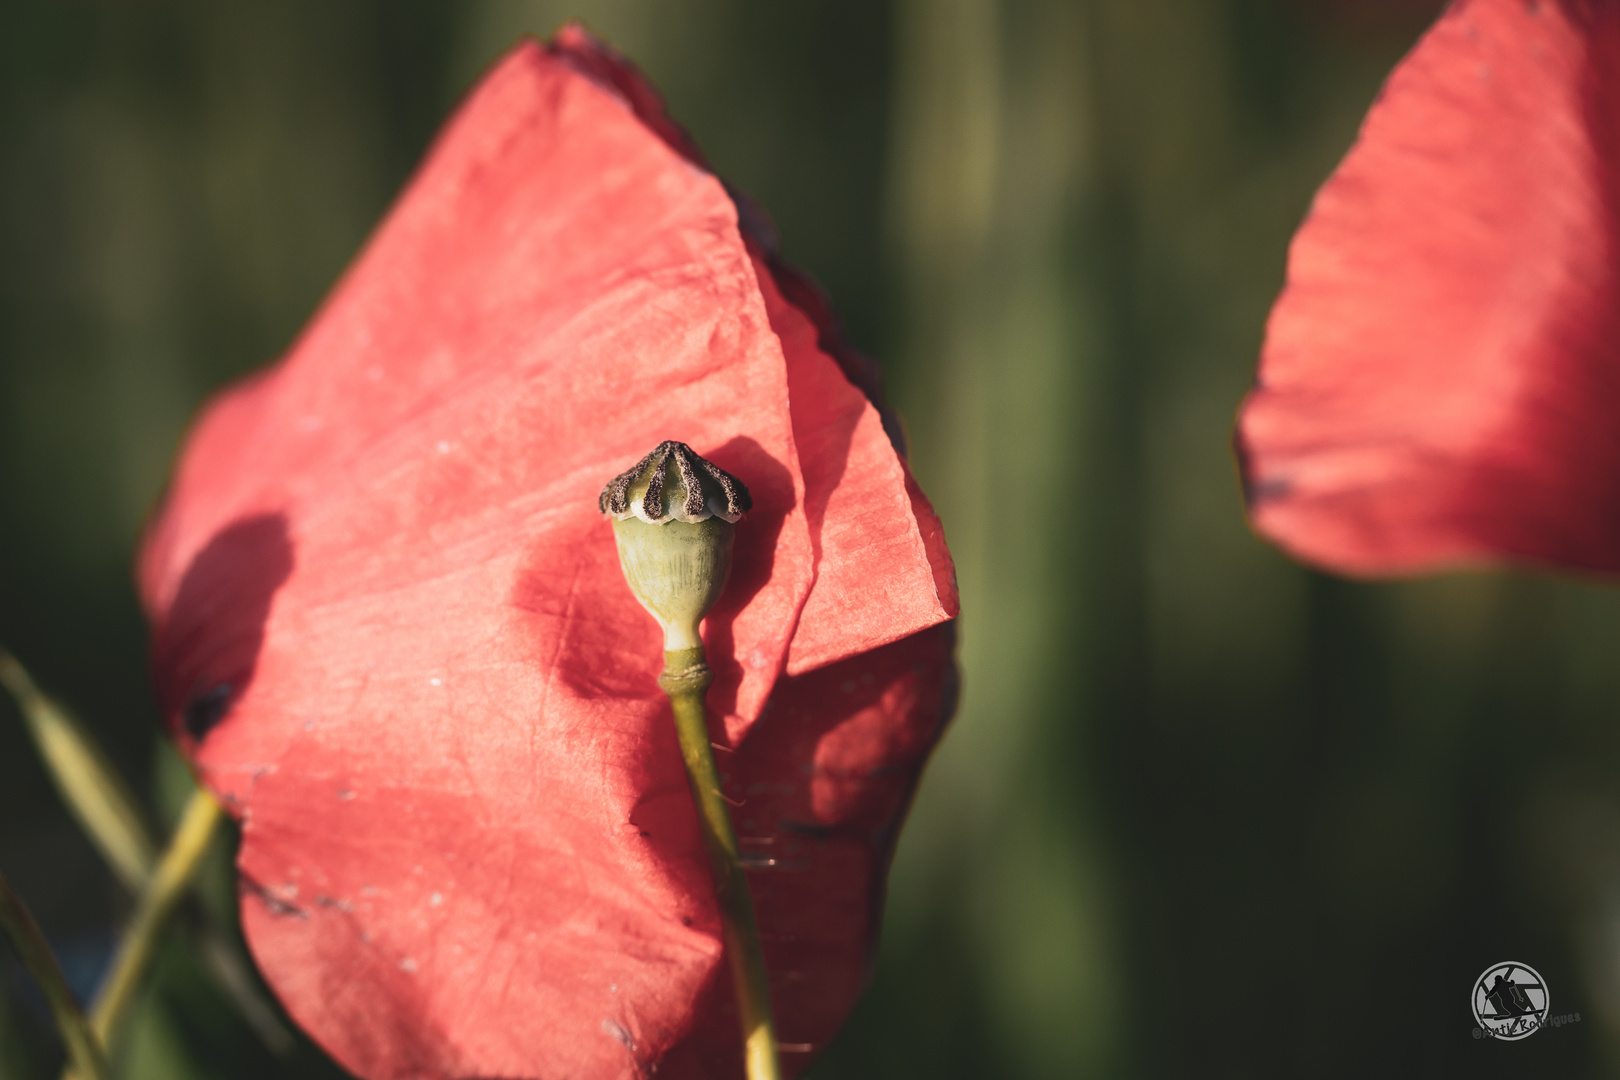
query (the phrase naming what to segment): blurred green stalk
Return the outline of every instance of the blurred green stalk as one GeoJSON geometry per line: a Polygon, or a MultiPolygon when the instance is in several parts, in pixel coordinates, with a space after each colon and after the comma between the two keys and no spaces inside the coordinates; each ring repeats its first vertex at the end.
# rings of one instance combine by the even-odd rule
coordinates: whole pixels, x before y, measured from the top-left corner
{"type": "Polygon", "coordinates": [[[71,1071],[84,1080],[107,1080],[110,1071],[101,1045],[75,1000],[58,964],[36,923],[20,898],[0,874],[0,923],[21,961],[39,985],[47,1001],[67,1051],[71,1071]]]}
{"type": "MultiPolygon", "coordinates": [[[[0,683],[13,695],[53,782],[67,806],[124,886],[144,904],[159,870],[156,845],[138,803],[94,738],[73,716],[40,690],[22,664],[0,645],[0,683]]],[[[196,948],[211,975],[266,1046],[279,1057],[291,1051],[294,1039],[255,984],[250,968],[231,935],[213,921],[202,904],[202,912],[193,923],[196,948]]]]}
{"type": "Polygon", "coordinates": [[[150,888],[142,894],[132,921],[122,937],[114,963],[99,993],[92,1014],[92,1027],[102,1046],[109,1046],[123,1016],[131,1005],[167,921],[187,889],[221,819],[222,809],[210,793],[200,787],[191,796],[172,840],[156,868],[150,888]]]}
{"type": "Polygon", "coordinates": [[[40,691],[20,662],[0,646],[0,681],[14,697],[53,781],[69,809],[126,888],[139,897],[149,887],[156,858],[155,845],[135,799],[91,736],[72,716],[40,691]]]}

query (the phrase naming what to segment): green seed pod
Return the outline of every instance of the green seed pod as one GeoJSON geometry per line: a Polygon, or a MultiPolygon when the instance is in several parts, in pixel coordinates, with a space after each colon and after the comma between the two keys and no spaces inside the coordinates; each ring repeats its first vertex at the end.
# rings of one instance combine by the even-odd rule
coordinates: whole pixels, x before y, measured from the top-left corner
{"type": "Polygon", "coordinates": [[[666,651],[702,648],[699,626],[723,590],[730,569],[734,524],[752,504],[744,484],[695,453],[684,443],[666,440],[631,469],[611,481],[602,492],[598,509],[612,517],[623,572],[635,596],[664,629],[666,651]]]}

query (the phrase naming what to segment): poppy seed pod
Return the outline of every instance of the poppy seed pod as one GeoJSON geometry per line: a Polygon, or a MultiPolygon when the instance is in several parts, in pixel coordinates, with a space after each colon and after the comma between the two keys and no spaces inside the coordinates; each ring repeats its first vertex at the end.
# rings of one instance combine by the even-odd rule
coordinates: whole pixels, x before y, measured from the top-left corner
{"type": "Polygon", "coordinates": [[[730,568],[735,523],[752,504],[745,485],[678,441],[664,441],[634,467],[611,481],[600,494],[599,509],[613,518],[621,567],[635,597],[664,628],[666,652],[700,647],[699,625],[723,590],[730,568]]]}

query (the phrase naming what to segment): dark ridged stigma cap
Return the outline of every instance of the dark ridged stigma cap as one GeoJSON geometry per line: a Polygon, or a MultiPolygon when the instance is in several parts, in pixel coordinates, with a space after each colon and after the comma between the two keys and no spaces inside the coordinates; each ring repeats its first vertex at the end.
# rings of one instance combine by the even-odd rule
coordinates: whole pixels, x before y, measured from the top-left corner
{"type": "Polygon", "coordinates": [[[611,517],[622,569],[633,594],[664,628],[666,652],[680,652],[688,663],[702,656],[701,621],[719,597],[729,573],[736,521],[752,506],[749,494],[742,482],[696,454],[684,443],[668,440],[606,486],[599,499],[599,509],[611,517]]]}
{"type": "Polygon", "coordinates": [[[613,480],[604,488],[599,499],[599,510],[620,520],[633,517],[657,526],[672,520],[694,524],[715,517],[734,523],[751,507],[751,499],[745,484],[696,453],[685,443],[671,440],[663,442],[633,467],[613,480]]]}

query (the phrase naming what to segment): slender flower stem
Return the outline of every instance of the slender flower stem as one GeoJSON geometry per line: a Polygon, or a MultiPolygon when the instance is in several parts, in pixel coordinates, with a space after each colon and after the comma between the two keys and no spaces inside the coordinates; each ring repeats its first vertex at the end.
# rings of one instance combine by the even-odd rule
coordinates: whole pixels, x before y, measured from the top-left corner
{"type": "Polygon", "coordinates": [[[110,1074],[102,1047],[78,1005],[53,954],[29,911],[2,876],[0,876],[0,924],[22,963],[39,985],[47,1001],[66,1049],[71,1069],[84,1080],[107,1080],[110,1074]]]}
{"type": "Polygon", "coordinates": [[[671,701],[680,745],[714,878],[725,943],[738,1003],[748,1080],[781,1080],[766,972],[754,908],[734,832],[723,795],[707,725],[705,694],[713,679],[702,647],[665,651],[666,667],[658,682],[671,701]]]}
{"type": "Polygon", "coordinates": [[[92,1010],[92,1028],[103,1046],[109,1046],[120,1022],[134,1000],[136,991],[157,946],[165,922],[185,893],[223,814],[213,795],[200,788],[192,794],[170,844],[157,864],[150,888],[141,896],[133,917],[121,941],[111,969],[92,1010]]]}

